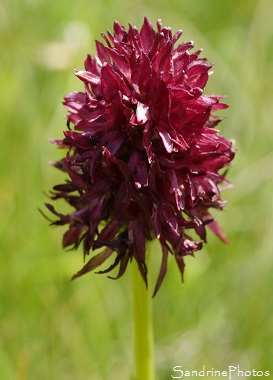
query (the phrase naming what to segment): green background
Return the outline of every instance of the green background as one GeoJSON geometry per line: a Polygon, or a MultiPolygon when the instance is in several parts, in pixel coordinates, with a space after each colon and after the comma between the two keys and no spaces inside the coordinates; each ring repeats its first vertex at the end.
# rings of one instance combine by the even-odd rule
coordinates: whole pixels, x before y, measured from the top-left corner
{"type": "MultiPolygon", "coordinates": [[[[273,251],[272,247],[273,227],[273,170],[273,125],[273,27],[272,23],[273,5],[272,0],[168,0],[101,1],[3,0],[0,4],[0,27],[1,39],[0,62],[1,171],[0,202],[0,379],[93,380],[130,379],[132,368],[130,270],[119,281],[113,282],[105,277],[92,274],[70,283],[70,278],[82,265],[82,252],[64,252],[61,247],[62,229],[48,228],[48,222],[36,211],[46,200],[43,192],[49,191],[54,184],[62,182],[65,177],[47,163],[64,154],[47,142],[49,137],[61,137],[65,126],[65,111],[61,104],[63,96],[70,91],[82,89],[80,81],[74,77],[73,68],[82,69],[86,53],[95,53],[94,40],[101,39],[100,32],[111,28],[115,19],[126,26],[130,23],[140,28],[145,14],[154,25],[158,17],[175,31],[182,28],[184,32],[181,41],[195,40],[196,48],[204,48],[203,55],[216,64],[206,93],[227,94],[230,108],[222,113],[224,119],[219,127],[223,135],[236,140],[237,155],[228,177],[235,187],[222,193],[229,202],[224,212],[214,213],[229,237],[230,245],[224,245],[209,233],[208,242],[203,251],[188,259],[183,287],[174,260],[170,257],[167,276],[159,293],[153,302],[155,331],[157,380],[171,379],[173,365],[182,365],[184,369],[201,369],[202,365],[223,371],[231,364],[246,370],[270,370],[273,377],[273,312],[272,291],[273,251]]],[[[161,255],[155,249],[154,262],[156,276],[161,255]]]]}

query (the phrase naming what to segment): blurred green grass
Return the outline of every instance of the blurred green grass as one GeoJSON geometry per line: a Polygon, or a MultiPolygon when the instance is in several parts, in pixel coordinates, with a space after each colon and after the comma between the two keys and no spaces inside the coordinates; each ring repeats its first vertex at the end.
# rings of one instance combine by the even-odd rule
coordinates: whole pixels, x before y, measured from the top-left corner
{"type": "Polygon", "coordinates": [[[223,370],[229,365],[239,365],[243,369],[270,370],[273,374],[272,357],[273,323],[272,288],[273,251],[272,247],[273,225],[272,173],[273,155],[272,148],[273,96],[271,80],[273,76],[273,28],[271,20],[273,4],[270,0],[190,1],[137,0],[133,2],[104,0],[96,1],[59,2],[40,0],[3,0],[0,4],[0,75],[1,97],[0,108],[2,133],[0,155],[1,195],[0,283],[0,380],[51,379],[56,380],[83,379],[102,380],[130,378],[132,359],[132,346],[130,312],[131,303],[129,287],[130,273],[115,283],[102,276],[90,275],[71,283],[70,276],[82,266],[81,252],[64,252],[61,248],[61,230],[50,229],[37,210],[46,201],[43,193],[62,180],[61,174],[50,167],[46,162],[56,159],[60,153],[46,141],[51,137],[60,137],[65,126],[65,112],[61,104],[63,96],[70,91],[81,89],[79,81],[73,76],[73,68],[81,69],[87,52],[94,53],[94,38],[100,38],[100,32],[111,28],[115,18],[125,26],[129,22],[139,27],[145,14],[154,23],[159,17],[174,30],[184,29],[183,40],[194,40],[197,48],[204,47],[204,56],[216,64],[206,93],[227,94],[230,107],[220,127],[225,136],[236,140],[238,153],[228,178],[235,184],[234,188],[223,193],[223,198],[229,201],[225,211],[216,215],[230,239],[230,244],[226,247],[210,234],[205,249],[193,258],[188,258],[184,286],[180,286],[180,278],[174,262],[170,260],[167,277],[154,303],[156,347],[157,380],[169,379],[174,365],[181,365],[190,369],[197,369],[203,365],[223,370]]]}

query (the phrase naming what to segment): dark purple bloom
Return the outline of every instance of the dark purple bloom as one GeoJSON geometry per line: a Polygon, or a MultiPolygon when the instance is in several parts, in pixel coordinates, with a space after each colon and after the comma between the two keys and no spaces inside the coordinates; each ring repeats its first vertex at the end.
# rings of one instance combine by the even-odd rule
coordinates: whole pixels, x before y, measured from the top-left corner
{"type": "Polygon", "coordinates": [[[63,140],[55,140],[56,144],[67,150],[66,157],[54,165],[69,175],[67,183],[55,186],[51,196],[53,200],[62,198],[76,210],[67,215],[60,214],[48,203],[47,208],[59,218],[52,224],[69,226],[63,238],[63,246],[76,248],[83,242],[84,255],[102,247],[106,248],[91,258],[73,278],[93,270],[114,255],[112,263],[108,269],[98,273],[106,273],[119,266],[116,278],[122,277],[130,260],[136,259],[142,278],[147,282],[146,254],[145,243],[157,237],[162,247],[162,264],[154,294],[158,291],[166,272],[168,253],[173,254],[182,275],[184,268],[184,256],[191,255],[202,248],[202,243],[206,241],[206,226],[210,227],[219,238],[226,242],[224,234],[209,212],[210,208],[222,209],[225,203],[220,199],[219,184],[228,181],[218,172],[233,160],[234,152],[231,144],[214,129],[220,120],[213,112],[228,107],[221,102],[221,96],[203,94],[211,66],[205,58],[199,58],[200,50],[190,53],[194,45],[190,42],[174,45],[183,32],[179,31],[173,36],[170,28],[163,28],[159,19],[156,32],[146,18],[140,31],[130,25],[128,31],[115,21],[113,33],[101,34],[106,44],[96,41],[97,57],[88,55],[85,64],[85,71],[76,71],[76,75],[83,83],[85,92],[72,92],[65,97],[64,104],[68,111],[68,129],[63,140]],[[190,234],[191,229],[195,231],[201,241],[194,241],[190,234]]]}

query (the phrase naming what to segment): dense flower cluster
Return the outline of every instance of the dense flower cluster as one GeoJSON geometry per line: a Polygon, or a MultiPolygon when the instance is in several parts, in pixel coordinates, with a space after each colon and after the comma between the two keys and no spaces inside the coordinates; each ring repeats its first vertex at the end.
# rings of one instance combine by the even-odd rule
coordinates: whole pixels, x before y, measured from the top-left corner
{"type": "Polygon", "coordinates": [[[69,226],[63,238],[63,246],[77,248],[82,241],[85,255],[102,247],[106,247],[90,259],[74,278],[95,269],[116,253],[109,268],[98,273],[106,273],[119,266],[116,278],[122,276],[131,260],[136,259],[142,278],[147,282],[146,254],[145,243],[157,237],[162,247],[162,263],[155,291],[159,289],[166,272],[168,253],[173,255],[182,274],[184,267],[183,257],[201,249],[202,243],[206,241],[206,226],[210,227],[222,240],[227,240],[209,212],[210,208],[222,209],[224,205],[219,193],[219,184],[227,180],[218,172],[234,158],[233,145],[214,129],[220,120],[211,112],[228,107],[221,102],[221,96],[203,94],[211,66],[205,58],[199,58],[201,50],[191,53],[193,42],[182,43],[175,47],[176,42],[183,32],[179,31],[173,36],[170,28],[163,27],[159,19],[156,32],[146,17],[140,32],[130,25],[127,32],[118,22],[114,23],[114,33],[101,34],[106,44],[96,41],[97,57],[88,55],[85,64],[85,71],[76,71],[76,76],[84,83],[84,92],[72,92],[65,97],[64,104],[68,111],[68,129],[63,140],[53,140],[59,146],[67,149],[66,157],[53,165],[69,174],[70,179],[64,184],[55,186],[51,196],[53,200],[62,198],[76,210],[66,216],[58,212],[49,203],[46,207],[59,218],[52,224],[69,226]],[[201,240],[195,242],[188,233],[193,229],[201,240]]]}

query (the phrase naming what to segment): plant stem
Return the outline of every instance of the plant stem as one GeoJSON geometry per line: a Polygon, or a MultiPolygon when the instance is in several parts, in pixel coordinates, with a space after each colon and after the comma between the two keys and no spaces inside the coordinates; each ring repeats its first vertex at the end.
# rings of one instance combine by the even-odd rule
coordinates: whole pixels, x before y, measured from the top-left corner
{"type": "Polygon", "coordinates": [[[134,380],[155,380],[154,367],[154,346],[153,333],[152,310],[152,300],[150,292],[148,291],[138,269],[137,263],[133,259],[132,268],[132,281],[133,303],[133,312],[134,334],[134,347],[135,369],[135,375],[134,380]]]}

